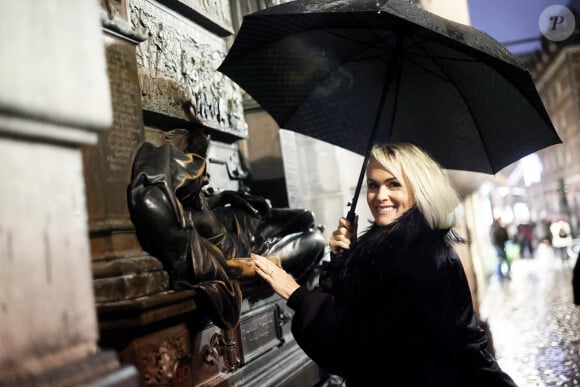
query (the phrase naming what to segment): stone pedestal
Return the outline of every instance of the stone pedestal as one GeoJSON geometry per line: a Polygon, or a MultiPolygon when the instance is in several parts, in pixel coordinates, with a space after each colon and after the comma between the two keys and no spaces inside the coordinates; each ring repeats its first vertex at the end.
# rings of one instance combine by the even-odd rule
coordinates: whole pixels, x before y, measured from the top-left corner
{"type": "Polygon", "coordinates": [[[290,331],[291,312],[280,298],[273,296],[254,306],[244,305],[245,310],[238,327],[231,331],[224,331],[209,323],[201,311],[197,310],[192,300],[192,291],[170,292],[104,305],[99,309],[99,318],[102,331],[102,345],[117,348],[123,362],[136,365],[140,371],[140,385],[214,386],[251,385],[268,387],[281,386],[295,387],[315,385],[321,381],[320,370],[302,351],[296,344],[290,331]]]}

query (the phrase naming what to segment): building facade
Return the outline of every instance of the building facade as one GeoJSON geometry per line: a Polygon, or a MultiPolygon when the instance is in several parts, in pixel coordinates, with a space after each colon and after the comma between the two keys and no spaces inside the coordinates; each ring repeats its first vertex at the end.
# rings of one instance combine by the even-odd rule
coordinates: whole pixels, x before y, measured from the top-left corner
{"type": "Polygon", "coordinates": [[[541,181],[528,187],[529,201],[539,220],[545,219],[549,222],[559,217],[566,217],[571,224],[574,234],[578,234],[578,224],[580,217],[580,122],[578,93],[580,85],[580,45],[572,43],[563,45],[547,44],[534,67],[533,75],[539,92],[563,144],[553,146],[538,152],[543,168],[541,181]]]}

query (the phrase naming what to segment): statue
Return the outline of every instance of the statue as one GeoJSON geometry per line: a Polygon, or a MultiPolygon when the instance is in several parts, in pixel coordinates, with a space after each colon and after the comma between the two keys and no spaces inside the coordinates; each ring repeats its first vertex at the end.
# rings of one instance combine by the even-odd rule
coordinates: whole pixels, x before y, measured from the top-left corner
{"type": "Polygon", "coordinates": [[[257,277],[249,256],[252,251],[276,260],[300,282],[308,279],[309,274],[323,257],[326,243],[320,230],[315,226],[313,214],[309,210],[272,208],[264,198],[237,191],[207,192],[202,189],[209,181],[207,174],[205,157],[209,140],[195,153],[186,153],[169,144],[156,147],[148,142],[141,145],[134,159],[131,180],[128,189],[128,204],[131,218],[136,228],[137,236],[144,250],[160,260],[169,274],[173,289],[196,289],[196,302],[216,325],[224,329],[233,329],[239,322],[243,288],[246,293],[261,286],[261,279],[257,277]]]}

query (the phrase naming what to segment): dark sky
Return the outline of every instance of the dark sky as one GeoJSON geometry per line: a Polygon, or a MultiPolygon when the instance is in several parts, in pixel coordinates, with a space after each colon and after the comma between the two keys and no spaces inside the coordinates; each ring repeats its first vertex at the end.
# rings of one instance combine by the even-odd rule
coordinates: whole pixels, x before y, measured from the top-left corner
{"type": "Polygon", "coordinates": [[[516,54],[534,50],[535,47],[538,47],[537,43],[515,44],[508,43],[519,40],[540,37],[539,22],[540,15],[545,8],[551,5],[567,5],[572,1],[580,3],[580,0],[468,0],[469,13],[472,26],[486,32],[503,44],[511,51],[516,54]]]}

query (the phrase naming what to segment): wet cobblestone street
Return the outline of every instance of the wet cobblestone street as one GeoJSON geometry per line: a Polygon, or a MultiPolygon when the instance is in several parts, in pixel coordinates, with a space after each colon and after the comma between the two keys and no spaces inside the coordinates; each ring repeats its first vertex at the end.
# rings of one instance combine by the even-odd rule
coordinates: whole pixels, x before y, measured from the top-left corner
{"type": "Polygon", "coordinates": [[[574,259],[563,262],[553,254],[552,249],[546,245],[540,245],[534,259],[518,259],[513,262],[511,280],[499,282],[496,277],[492,277],[486,293],[481,301],[480,310],[482,318],[487,320],[491,329],[496,356],[501,366],[514,380],[520,387],[535,386],[580,386],[580,307],[573,304],[572,284],[571,284],[574,259]]]}

